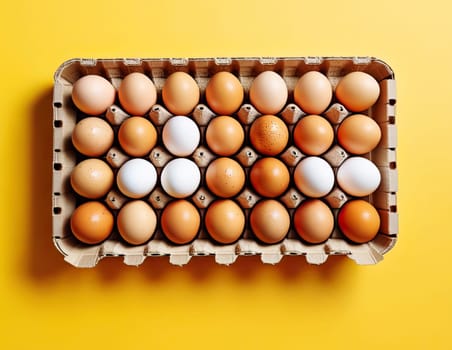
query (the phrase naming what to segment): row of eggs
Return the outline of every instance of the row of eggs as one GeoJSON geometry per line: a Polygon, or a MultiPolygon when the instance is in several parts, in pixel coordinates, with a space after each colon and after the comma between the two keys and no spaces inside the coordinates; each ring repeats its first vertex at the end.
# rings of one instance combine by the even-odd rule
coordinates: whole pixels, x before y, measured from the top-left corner
{"type": "MultiPolygon", "coordinates": [[[[349,195],[357,197],[364,197],[374,192],[380,184],[381,176],[378,168],[368,159],[361,157],[350,157],[343,162],[335,174],[329,163],[322,158],[313,156],[303,158],[294,169],[292,177],[296,187],[307,197],[320,198],[328,195],[333,188],[336,180],[340,188],[349,195]]],[[[142,158],[134,158],[125,162],[119,169],[116,175],[116,183],[120,191],[127,197],[136,199],[147,196],[155,187],[159,178],[160,184],[164,191],[173,198],[185,198],[193,195],[200,185],[202,180],[200,169],[192,160],[185,158],[174,158],[164,166],[159,176],[155,167],[150,161],[142,158]]],[[[105,196],[112,188],[114,181],[114,173],[108,164],[102,160],[95,158],[90,158],[82,161],[76,165],[72,171],[70,180],[73,189],[81,196],[90,199],[96,199],[105,196]]],[[[217,197],[230,198],[239,194],[244,188],[247,175],[240,163],[231,158],[221,157],[213,160],[208,166],[203,176],[208,189],[217,197]]],[[[259,195],[269,198],[275,198],[282,195],[288,188],[291,180],[291,176],[288,168],[282,161],[274,157],[263,157],[256,161],[251,168],[248,177],[252,187],[259,195]]]]}
{"type": "MultiPolygon", "coordinates": [[[[381,140],[381,130],[377,123],[370,117],[360,114],[354,114],[344,119],[337,129],[337,141],[347,151],[352,154],[364,154],[373,150],[381,140]]],[[[300,119],[292,131],[293,142],[304,154],[316,156],[323,154],[330,148],[334,141],[335,133],[333,127],[326,118],[318,115],[308,115],[300,119]]],[[[105,154],[111,147],[114,141],[114,132],[111,126],[103,119],[96,117],[87,117],[78,122],[72,133],[72,142],[76,149],[82,154],[89,157],[96,157],[105,154]]],[[[273,115],[263,115],[253,121],[249,130],[250,145],[260,154],[268,156],[274,156],[282,152],[287,146],[289,139],[289,130],[281,118],[273,115]]],[[[244,143],[245,137],[244,129],[235,118],[228,116],[219,116],[212,119],[205,130],[205,140],[209,149],[219,156],[230,156],[238,152],[244,143]]],[[[129,117],[122,122],[118,131],[118,140],[121,147],[127,154],[133,157],[145,157],[158,142],[158,133],[151,121],[142,117],[129,117]]],[[[173,116],[164,124],[161,136],[163,144],[169,152],[175,156],[183,157],[191,155],[199,145],[201,137],[200,131],[197,125],[191,118],[184,116],[173,116]]]]}
{"type": "MultiPolygon", "coordinates": [[[[321,199],[307,199],[295,211],[292,218],[282,203],[274,199],[262,199],[250,211],[247,224],[244,210],[232,199],[217,199],[211,203],[203,215],[204,227],[211,238],[219,244],[232,244],[242,236],[246,226],[250,227],[253,234],[258,240],[266,244],[275,244],[285,239],[292,225],[294,230],[303,241],[310,244],[318,244],[327,240],[331,235],[335,226],[335,218],[330,208],[321,199]]],[[[116,217],[116,228],[122,238],[131,245],[139,245],[144,244],[153,238],[158,226],[168,240],[177,245],[188,244],[196,238],[200,230],[202,217],[198,209],[188,200],[181,199],[172,201],[165,206],[158,219],[156,212],[145,200],[131,200],[120,209],[116,217]]],[[[87,244],[98,244],[108,238],[114,229],[115,219],[111,211],[100,201],[88,201],[77,207],[71,217],[71,229],[75,237],[80,241],[87,244]]],[[[380,218],[376,209],[364,200],[356,199],[347,202],[340,210],[337,217],[337,224],[340,230],[347,239],[355,243],[364,243],[373,239],[379,231],[380,218]]]]}
{"type": "MultiPolygon", "coordinates": [[[[378,99],[380,92],[379,84],[372,76],[363,72],[358,71],[349,73],[341,78],[334,92],[335,98],[351,112],[362,112],[371,107],[378,99]]],[[[116,98],[116,90],[109,81],[99,75],[86,75],[77,80],[73,85],[72,97],[74,104],[84,113],[91,115],[99,115],[104,113],[114,102],[116,98]]],[[[205,99],[209,107],[218,115],[231,115],[237,111],[244,101],[245,96],[244,89],[240,81],[233,73],[222,71],[213,75],[208,81],[205,91],[205,99]]],[[[285,105],[288,99],[288,89],[285,80],[277,73],[273,71],[265,71],[254,77],[249,90],[249,101],[262,114],[278,114],[285,105]]],[[[296,104],[307,114],[322,114],[330,104],[333,98],[333,87],[325,75],[317,71],[311,71],[302,75],[295,86],[293,97],[296,104]]],[[[129,115],[144,116],[157,101],[157,90],[153,82],[146,74],[135,72],[125,76],[118,89],[118,97],[121,105],[129,115]]],[[[200,101],[200,89],[194,78],[187,73],[179,71],[168,76],[164,83],[162,90],[162,100],[167,109],[175,115],[189,115],[200,101]]]]}

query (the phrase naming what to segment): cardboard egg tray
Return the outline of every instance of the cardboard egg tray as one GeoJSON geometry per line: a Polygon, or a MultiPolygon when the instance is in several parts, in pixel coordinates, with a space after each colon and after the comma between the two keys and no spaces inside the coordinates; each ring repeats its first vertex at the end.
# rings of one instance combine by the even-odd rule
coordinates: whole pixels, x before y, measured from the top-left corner
{"type": "MultiPolygon", "coordinates": [[[[394,73],[388,65],[379,59],[367,57],[298,57],[294,58],[206,58],[184,59],[74,59],[64,62],[55,73],[53,104],[53,187],[52,191],[53,241],[68,263],[78,267],[93,267],[104,257],[122,257],[127,265],[140,265],[148,257],[166,255],[172,264],[181,265],[188,263],[193,256],[214,255],[217,263],[230,265],[241,255],[260,255],[262,262],[276,264],[287,255],[303,255],[309,264],[323,264],[330,255],[346,255],[359,264],[374,264],[382,260],[384,254],[394,246],[398,232],[398,218],[396,202],[397,181],[395,108],[396,100],[394,73]],[[203,175],[208,164],[217,157],[208,148],[204,140],[205,127],[214,115],[205,102],[204,91],[210,77],[220,71],[230,71],[239,78],[245,90],[244,103],[235,115],[244,127],[246,135],[252,121],[261,114],[249,102],[247,95],[252,79],[265,70],[275,71],[283,77],[289,89],[289,97],[286,106],[279,115],[288,126],[290,133],[298,120],[306,114],[293,102],[293,89],[299,77],[308,71],[315,70],[320,71],[328,77],[334,88],[342,76],[352,71],[363,71],[373,76],[380,84],[381,93],[378,102],[364,114],[371,116],[381,126],[382,140],[374,151],[363,156],[375,163],[381,174],[381,183],[376,192],[364,198],[377,208],[381,219],[380,231],[372,241],[362,244],[354,244],[344,239],[336,225],[331,237],[325,243],[313,245],[303,242],[292,227],[284,240],[277,244],[264,244],[255,239],[247,221],[244,233],[238,241],[229,245],[218,244],[210,238],[203,225],[204,211],[215,198],[206,187],[203,175]],[[189,199],[201,212],[201,228],[196,239],[187,245],[174,245],[165,238],[159,227],[150,241],[140,246],[128,245],[115,230],[106,241],[96,245],[87,245],[78,241],[71,233],[70,220],[73,211],[81,201],[71,188],[70,175],[73,168],[82,158],[71,144],[71,133],[79,118],[83,116],[76,108],[71,99],[72,85],[82,76],[89,74],[98,74],[108,79],[117,88],[125,76],[132,72],[142,72],[152,79],[158,91],[158,103],[162,103],[161,90],[166,78],[175,71],[186,71],[196,80],[201,90],[200,102],[191,115],[201,129],[201,144],[190,157],[200,168],[202,176],[200,188],[189,199]]],[[[154,164],[159,174],[166,163],[174,157],[166,150],[161,141],[161,130],[164,123],[171,115],[162,104],[156,104],[150,110],[149,117],[158,130],[159,138],[157,145],[146,158],[154,164]]],[[[242,149],[233,157],[244,167],[247,175],[252,165],[260,156],[251,146],[247,135],[242,149]]],[[[286,206],[292,218],[295,208],[305,199],[291,179],[289,189],[278,199],[286,206]]],[[[260,198],[253,190],[247,177],[247,182],[243,191],[234,198],[243,209],[247,218],[251,209],[260,198]]],[[[298,162],[306,156],[295,147],[291,136],[287,148],[279,157],[288,167],[291,175],[298,162]]],[[[171,199],[157,182],[155,189],[146,198],[159,216],[162,210],[171,199]]],[[[108,162],[115,172],[128,158],[115,139],[112,149],[102,158],[108,162]]],[[[328,152],[322,156],[335,170],[350,155],[335,142],[328,152]]],[[[335,129],[342,120],[351,113],[333,99],[332,104],[323,115],[332,123],[335,129]]],[[[341,206],[351,198],[336,186],[324,199],[332,209],[335,217],[341,206]]],[[[115,214],[127,200],[114,185],[113,189],[102,199],[115,214]]],[[[115,131],[124,119],[128,117],[118,104],[110,107],[104,116],[112,125],[115,131]]]]}

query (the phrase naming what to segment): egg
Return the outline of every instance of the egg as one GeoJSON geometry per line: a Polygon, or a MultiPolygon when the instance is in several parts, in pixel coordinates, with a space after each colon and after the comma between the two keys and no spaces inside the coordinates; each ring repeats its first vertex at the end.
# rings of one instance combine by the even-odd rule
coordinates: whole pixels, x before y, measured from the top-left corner
{"type": "Polygon", "coordinates": [[[334,228],[334,224],[335,222],[333,214],[330,208],[322,201],[318,199],[311,199],[303,202],[301,204],[295,211],[293,221],[295,230],[300,237],[302,239],[306,242],[313,244],[321,243],[327,240],[330,236],[334,228]]]}
{"type": "Polygon", "coordinates": [[[98,75],[86,75],[77,80],[73,85],[72,94],[72,100],[77,108],[88,115],[99,115],[104,113],[107,109],[109,107],[114,104],[116,90],[110,82],[104,78],[98,75]]]}
{"type": "Polygon", "coordinates": [[[113,170],[103,161],[99,159],[86,159],[77,164],[72,171],[70,179],[71,185],[75,192],[86,198],[93,199],[103,197],[112,187],[114,180],[113,170]]]}
{"type": "Polygon", "coordinates": [[[205,94],[207,103],[214,112],[219,115],[230,115],[237,111],[243,102],[244,94],[244,90],[238,78],[229,72],[223,71],[217,73],[210,78],[206,87],[205,94]]]}
{"type": "Polygon", "coordinates": [[[117,174],[117,184],[120,191],[127,196],[134,199],[143,197],[149,194],[155,186],[157,181],[157,173],[155,167],[148,161],[140,158],[136,158],[127,161],[122,165],[117,174]]]}
{"type": "Polygon", "coordinates": [[[302,110],[308,114],[315,114],[315,115],[323,113],[328,107],[331,102],[333,93],[332,85],[326,76],[320,72],[316,71],[311,71],[302,75],[299,79],[294,89],[294,98],[295,102],[302,110]]]}
{"type": "Polygon", "coordinates": [[[288,88],[283,78],[277,73],[273,71],[264,71],[257,76],[253,81],[250,87],[249,96],[251,102],[258,111],[263,114],[276,114],[280,112],[286,104],[288,96],[288,88]]]}
{"type": "Polygon", "coordinates": [[[200,171],[196,164],[191,160],[184,158],[177,158],[172,160],[167,164],[166,164],[161,173],[160,180],[162,187],[166,193],[175,198],[184,198],[193,194],[199,186],[201,178],[200,171]]]}
{"type": "Polygon", "coordinates": [[[337,181],[340,187],[347,193],[353,196],[362,197],[371,194],[377,189],[380,184],[381,178],[380,172],[374,163],[367,159],[362,157],[352,157],[347,159],[342,163],[337,172],[337,181]]]}
{"type": "Polygon", "coordinates": [[[168,150],[170,152],[174,155],[181,157],[187,156],[193,153],[200,141],[200,132],[198,127],[192,119],[184,116],[174,116],[167,121],[163,127],[162,136],[163,143],[168,150]]]}
{"type": "Polygon", "coordinates": [[[205,224],[207,231],[212,238],[216,241],[223,244],[230,244],[236,241],[242,235],[245,225],[245,216],[241,208],[233,201],[228,199],[216,200],[209,206],[205,214],[205,224]]]}
{"type": "Polygon", "coordinates": [[[242,189],[245,183],[245,172],[238,162],[230,158],[222,157],[216,159],[210,163],[206,171],[205,177],[207,186],[211,192],[220,197],[225,198],[229,198],[238,194],[242,189]]]}
{"type": "Polygon", "coordinates": [[[259,195],[272,198],[276,197],[284,193],[288,187],[290,179],[290,175],[287,166],[281,161],[272,157],[265,157],[267,158],[262,158],[255,162],[250,172],[250,180],[253,187],[259,195]]]}
{"type": "Polygon", "coordinates": [[[244,130],[237,120],[229,116],[218,116],[220,117],[213,118],[208,125],[206,131],[206,141],[209,148],[218,155],[225,156],[229,156],[235,154],[241,147],[244,141],[244,130]]]}
{"type": "Polygon", "coordinates": [[[339,82],[336,88],[335,93],[338,100],[341,103],[350,111],[355,112],[362,112],[373,106],[378,99],[380,92],[380,88],[378,82],[370,75],[366,73],[358,71],[354,71],[344,76],[339,82]]]}
{"type": "Polygon", "coordinates": [[[261,154],[270,156],[279,154],[284,150],[288,142],[289,136],[288,128],[283,121],[279,117],[271,115],[265,115],[256,119],[252,124],[250,128],[249,135],[250,141],[254,149],[261,154]]]}
{"type": "Polygon", "coordinates": [[[362,154],[370,152],[377,146],[381,139],[381,130],[377,123],[371,118],[365,115],[359,114],[348,116],[343,120],[338,129],[337,134],[339,144],[348,152],[354,154],[362,154]]]}
{"type": "Polygon", "coordinates": [[[186,244],[192,241],[197,236],[200,226],[201,221],[199,212],[193,204],[186,200],[176,200],[169,203],[163,210],[161,216],[161,228],[166,237],[172,242],[176,244],[186,244]]]}
{"type": "Polygon", "coordinates": [[[332,144],[334,140],[334,131],[330,123],[323,117],[316,115],[309,115],[299,120],[293,132],[293,139],[296,146],[306,155],[320,155],[326,152],[332,144]]]}
{"type": "Polygon", "coordinates": [[[122,149],[131,156],[136,157],[141,157],[147,155],[156,144],[157,140],[157,133],[156,129],[151,122],[141,117],[129,117],[121,125],[118,132],[118,139],[122,149]]]}
{"type": "Polygon", "coordinates": [[[112,214],[103,203],[95,201],[90,201],[82,204],[75,209],[71,216],[70,223],[71,230],[74,236],[80,241],[87,244],[97,244],[105,240],[112,232],[114,224],[114,219],[112,214]]]}
{"type": "Polygon", "coordinates": [[[122,81],[118,90],[118,95],[121,106],[125,109],[125,111],[131,115],[141,116],[147,113],[157,100],[157,92],[154,84],[150,78],[142,73],[134,72],[127,75],[122,81]]]}
{"type": "Polygon", "coordinates": [[[172,113],[176,115],[187,115],[191,113],[196,105],[199,103],[200,95],[200,90],[195,80],[188,74],[184,72],[179,71],[171,74],[166,80],[163,86],[162,93],[162,97],[165,107],[172,113]]]}
{"type": "Polygon", "coordinates": [[[141,200],[134,200],[125,204],[119,211],[117,218],[117,225],[119,233],[124,240],[130,244],[135,245],[140,245],[146,243],[154,234],[157,224],[157,217],[153,209],[145,202],[141,200]]]}
{"type": "Polygon", "coordinates": [[[372,240],[378,233],[380,226],[380,217],[374,206],[363,200],[353,200],[344,204],[344,205],[339,212],[338,217],[338,224],[341,231],[348,239],[356,243],[364,243],[372,240]]]}
{"type": "Polygon", "coordinates": [[[111,126],[103,119],[96,117],[89,117],[81,120],[76,124],[72,132],[72,142],[77,151],[88,157],[97,157],[106,153],[111,147],[114,141],[114,132],[111,126]]]}
{"type": "Polygon", "coordinates": [[[281,203],[276,200],[270,199],[266,199],[258,202],[251,211],[250,216],[250,222],[251,228],[255,236],[261,241],[268,244],[274,244],[280,242],[288,233],[290,226],[290,217],[288,211],[281,203]]]}
{"type": "Polygon", "coordinates": [[[328,162],[321,158],[312,156],[313,157],[307,157],[301,160],[296,167],[294,173],[294,180],[297,188],[305,195],[309,197],[318,198],[322,197],[328,194],[333,188],[335,179],[333,170],[332,169],[328,162]]]}

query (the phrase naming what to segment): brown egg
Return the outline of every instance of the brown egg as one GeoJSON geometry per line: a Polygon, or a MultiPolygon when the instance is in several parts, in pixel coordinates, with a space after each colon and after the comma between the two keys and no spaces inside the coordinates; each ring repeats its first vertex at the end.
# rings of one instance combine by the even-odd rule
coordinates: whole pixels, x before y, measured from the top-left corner
{"type": "Polygon", "coordinates": [[[216,159],[210,163],[206,171],[205,177],[207,186],[211,192],[220,197],[227,198],[237,195],[243,187],[245,182],[245,172],[238,162],[230,158],[223,157],[216,159]]]}
{"type": "Polygon", "coordinates": [[[114,139],[114,133],[112,128],[105,120],[95,117],[89,117],[81,120],[74,127],[72,134],[72,143],[77,150],[84,155],[91,157],[97,157],[106,153],[112,146],[114,139]]]}
{"type": "Polygon", "coordinates": [[[208,208],[205,215],[205,224],[208,232],[213,239],[219,243],[228,244],[235,242],[241,235],[244,229],[245,223],[245,217],[241,208],[232,200],[224,199],[226,200],[215,200],[208,208]]]}
{"type": "Polygon", "coordinates": [[[186,200],[176,200],[169,203],[164,209],[161,216],[161,226],[164,234],[169,240],[176,244],[187,244],[195,238],[198,232],[200,225],[200,214],[193,204],[186,200]]]}
{"type": "Polygon", "coordinates": [[[113,172],[109,165],[103,161],[98,159],[86,159],[76,165],[71,174],[70,180],[72,188],[80,195],[87,198],[94,199],[102,197],[108,193],[112,187],[114,180],[113,172]]]}
{"type": "Polygon", "coordinates": [[[297,124],[293,132],[293,137],[295,145],[306,155],[320,155],[327,151],[333,143],[334,137],[334,131],[330,123],[323,117],[316,115],[308,115],[310,116],[303,117],[297,124]]]}
{"type": "Polygon", "coordinates": [[[356,71],[348,74],[341,79],[337,85],[335,93],[337,98],[349,111],[356,112],[361,112],[371,107],[378,99],[380,92],[380,88],[378,82],[370,75],[364,72],[356,71]]]}
{"type": "Polygon", "coordinates": [[[359,114],[352,115],[344,119],[340,125],[337,132],[338,140],[339,144],[348,152],[354,154],[363,154],[371,151],[379,144],[381,137],[381,130],[377,123],[371,118],[365,115],[359,114]]]}
{"type": "Polygon", "coordinates": [[[96,244],[102,242],[109,236],[112,231],[114,223],[114,219],[112,213],[108,210],[104,204],[96,201],[91,201],[82,204],[73,211],[70,222],[71,230],[75,237],[80,241],[87,244],[96,244]]]}
{"type": "Polygon", "coordinates": [[[141,116],[147,113],[157,100],[157,92],[155,86],[149,77],[142,73],[135,72],[127,75],[122,81],[118,91],[119,100],[125,111],[131,115],[141,116]]]}
{"type": "Polygon", "coordinates": [[[212,110],[219,115],[230,115],[237,111],[243,102],[244,94],[243,87],[237,77],[236,77],[231,73],[223,71],[217,73],[212,77],[210,79],[206,87],[206,91],[205,92],[207,103],[212,110]]]}
{"type": "Polygon", "coordinates": [[[176,115],[186,115],[190,114],[199,102],[200,96],[200,90],[195,80],[188,74],[184,72],[174,72],[165,81],[162,91],[162,99],[167,109],[172,113],[176,115]]]}
{"type": "Polygon", "coordinates": [[[238,151],[242,145],[244,140],[244,132],[242,127],[236,119],[228,116],[219,116],[211,120],[206,130],[206,142],[210,149],[215,153],[222,156],[227,156],[232,155],[238,151]]]}
{"type": "Polygon", "coordinates": [[[250,216],[250,221],[251,229],[258,239],[265,243],[272,244],[279,242],[287,235],[290,227],[290,217],[288,212],[284,206],[278,201],[271,199],[262,200],[255,205],[252,210],[250,216]]]}
{"type": "Polygon", "coordinates": [[[250,180],[253,187],[257,193],[263,196],[273,198],[278,196],[284,193],[288,187],[290,179],[290,174],[285,164],[276,158],[268,157],[259,159],[253,166],[250,172],[250,180]]]}
{"type": "Polygon", "coordinates": [[[153,209],[145,202],[141,200],[136,200],[126,203],[120,210],[117,217],[117,225],[119,233],[125,241],[133,245],[138,245],[146,243],[151,238],[155,231],[157,223],[157,217],[153,209]]]}
{"type": "Polygon", "coordinates": [[[294,214],[294,227],[298,235],[305,241],[309,243],[316,244],[326,241],[330,236],[334,228],[334,217],[330,208],[322,201],[318,199],[311,199],[303,202],[296,210],[294,214]]]}
{"type": "Polygon", "coordinates": [[[373,239],[378,233],[380,225],[380,217],[376,209],[369,203],[363,200],[353,200],[346,203],[339,212],[338,217],[338,224],[341,231],[347,238],[356,243],[364,243],[373,239]]]}
{"type": "Polygon", "coordinates": [[[333,90],[331,84],[325,75],[317,71],[310,71],[301,76],[296,85],[294,91],[294,99],[297,105],[305,112],[309,114],[321,114],[327,109],[332,99],[333,90]]]}
{"type": "Polygon", "coordinates": [[[116,93],[115,89],[109,81],[102,77],[97,75],[86,75],[76,81],[73,86],[72,95],[72,99],[77,108],[83,112],[90,115],[99,115],[105,112],[114,102],[116,93]]]}
{"type": "Polygon", "coordinates": [[[249,96],[251,102],[258,111],[263,114],[276,114],[280,112],[287,102],[288,94],[288,88],[283,78],[277,73],[273,71],[264,71],[257,76],[253,81],[250,87],[249,96]]]}
{"type": "Polygon", "coordinates": [[[118,136],[119,142],[123,150],[128,154],[135,157],[141,157],[147,155],[156,144],[157,140],[157,133],[156,129],[150,121],[141,117],[129,117],[121,125],[119,129],[118,136]]]}
{"type": "Polygon", "coordinates": [[[288,129],[284,122],[278,117],[271,115],[265,115],[256,119],[252,124],[250,130],[250,141],[254,149],[261,154],[266,155],[276,155],[282,152],[288,143],[289,135],[288,129]]]}

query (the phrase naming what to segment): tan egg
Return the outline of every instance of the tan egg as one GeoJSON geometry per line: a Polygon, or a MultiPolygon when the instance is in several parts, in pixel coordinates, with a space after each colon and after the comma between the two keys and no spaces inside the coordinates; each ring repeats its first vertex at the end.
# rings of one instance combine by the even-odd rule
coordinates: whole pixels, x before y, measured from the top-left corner
{"type": "Polygon", "coordinates": [[[119,129],[118,136],[119,142],[123,150],[128,154],[135,157],[141,157],[147,155],[156,144],[157,140],[157,133],[156,129],[150,121],[141,117],[129,117],[121,125],[119,129]]]}
{"type": "Polygon", "coordinates": [[[245,226],[245,217],[241,208],[232,200],[224,199],[226,200],[215,200],[208,208],[205,215],[205,222],[206,228],[211,237],[216,241],[223,244],[230,244],[236,241],[241,235],[245,226]]]}
{"type": "Polygon", "coordinates": [[[354,154],[363,154],[371,151],[379,144],[381,137],[381,130],[377,123],[371,118],[365,115],[357,114],[345,118],[340,125],[337,132],[338,140],[339,144],[348,152],[354,154]]]}
{"type": "Polygon", "coordinates": [[[172,113],[176,115],[186,115],[190,114],[199,102],[200,96],[200,90],[195,80],[188,74],[184,72],[174,72],[165,81],[162,91],[162,99],[167,109],[172,113]]]}
{"type": "Polygon", "coordinates": [[[254,107],[262,114],[276,114],[280,112],[287,102],[288,94],[287,86],[283,78],[277,73],[273,71],[264,71],[255,78],[251,84],[249,94],[250,100],[254,107]]]}
{"type": "Polygon", "coordinates": [[[147,113],[157,100],[157,92],[154,84],[149,77],[142,73],[135,72],[127,75],[122,81],[120,87],[119,85],[118,94],[119,100],[125,111],[131,115],[141,116],[147,113]]]}
{"type": "Polygon", "coordinates": [[[253,187],[257,193],[265,197],[273,198],[279,196],[285,192],[288,187],[290,179],[290,174],[285,164],[276,158],[268,157],[259,159],[253,166],[250,172],[250,180],[253,187]]]}
{"type": "Polygon", "coordinates": [[[334,131],[330,123],[323,117],[316,115],[311,115],[302,118],[297,124],[293,132],[293,137],[295,145],[306,155],[320,155],[326,152],[332,144],[334,140],[334,131]]]}
{"type": "Polygon", "coordinates": [[[99,115],[104,113],[114,102],[116,93],[115,89],[109,81],[102,77],[97,75],[86,75],[76,81],[73,86],[72,95],[72,99],[77,108],[83,112],[90,115],[99,115]]]}
{"type": "Polygon", "coordinates": [[[334,217],[330,208],[322,201],[318,199],[311,199],[303,202],[296,210],[293,217],[295,232],[305,241],[309,243],[316,244],[326,241],[330,236],[334,228],[334,217]]]}
{"type": "Polygon", "coordinates": [[[278,117],[271,115],[265,115],[256,119],[252,124],[249,133],[250,142],[255,150],[259,153],[265,155],[276,155],[282,152],[288,143],[289,135],[288,129],[284,122],[278,117]]]}
{"type": "Polygon", "coordinates": [[[119,233],[125,241],[133,245],[138,245],[146,243],[154,234],[157,224],[157,217],[153,209],[145,202],[141,200],[135,200],[127,203],[120,209],[117,218],[117,225],[119,233]]]}
{"type": "Polygon", "coordinates": [[[96,244],[105,240],[112,232],[114,223],[114,219],[112,214],[103,203],[95,201],[88,202],[85,202],[75,209],[71,217],[70,224],[73,235],[80,241],[87,244],[96,244]]]}
{"type": "Polygon", "coordinates": [[[207,103],[212,110],[219,115],[230,115],[237,111],[243,102],[244,94],[244,90],[238,78],[231,73],[223,71],[217,73],[211,77],[206,87],[205,95],[206,97],[207,103]]]}
{"type": "Polygon", "coordinates": [[[114,180],[113,170],[104,161],[97,159],[86,159],[76,165],[72,171],[70,179],[71,185],[75,192],[84,197],[92,199],[100,198],[107,194],[112,187],[114,180]]]}
{"type": "Polygon", "coordinates": [[[356,71],[348,74],[341,79],[338,84],[335,91],[336,96],[339,102],[343,104],[349,111],[356,112],[362,112],[373,106],[378,99],[380,92],[380,88],[378,82],[370,75],[364,72],[356,71]]]}
{"type": "Polygon", "coordinates": [[[288,212],[282,204],[275,200],[269,199],[267,200],[262,200],[255,205],[252,210],[250,216],[250,221],[251,229],[258,239],[267,244],[273,244],[281,241],[288,233],[290,226],[290,217],[288,212]]]}
{"type": "Polygon", "coordinates": [[[244,139],[244,130],[237,120],[228,116],[219,116],[211,120],[206,130],[206,141],[209,148],[215,153],[222,156],[229,156],[234,154],[239,150],[243,143],[244,139]]]}
{"type": "Polygon", "coordinates": [[[200,214],[193,204],[186,200],[176,200],[169,203],[164,209],[161,216],[161,227],[166,237],[172,242],[176,244],[186,244],[192,241],[196,236],[199,230],[200,224],[200,214]]]}
{"type": "Polygon", "coordinates": [[[220,197],[225,198],[229,198],[238,194],[242,189],[245,183],[245,172],[238,162],[230,158],[223,157],[216,159],[210,163],[206,171],[205,177],[207,186],[211,192],[220,197]]]}
{"type": "Polygon", "coordinates": [[[339,212],[338,217],[338,225],[343,234],[350,240],[356,243],[364,243],[373,239],[378,233],[380,226],[380,217],[374,206],[363,200],[353,200],[346,203],[339,212]]]}
{"type": "Polygon", "coordinates": [[[308,114],[321,114],[326,110],[331,102],[333,91],[332,86],[327,77],[323,74],[317,71],[310,71],[301,76],[296,85],[294,91],[294,99],[296,103],[302,110],[308,114]]]}
{"type": "Polygon", "coordinates": [[[74,127],[72,134],[72,143],[77,150],[84,155],[91,157],[97,157],[106,153],[112,146],[114,139],[114,133],[112,127],[103,119],[95,117],[89,117],[81,120],[74,127]]]}

